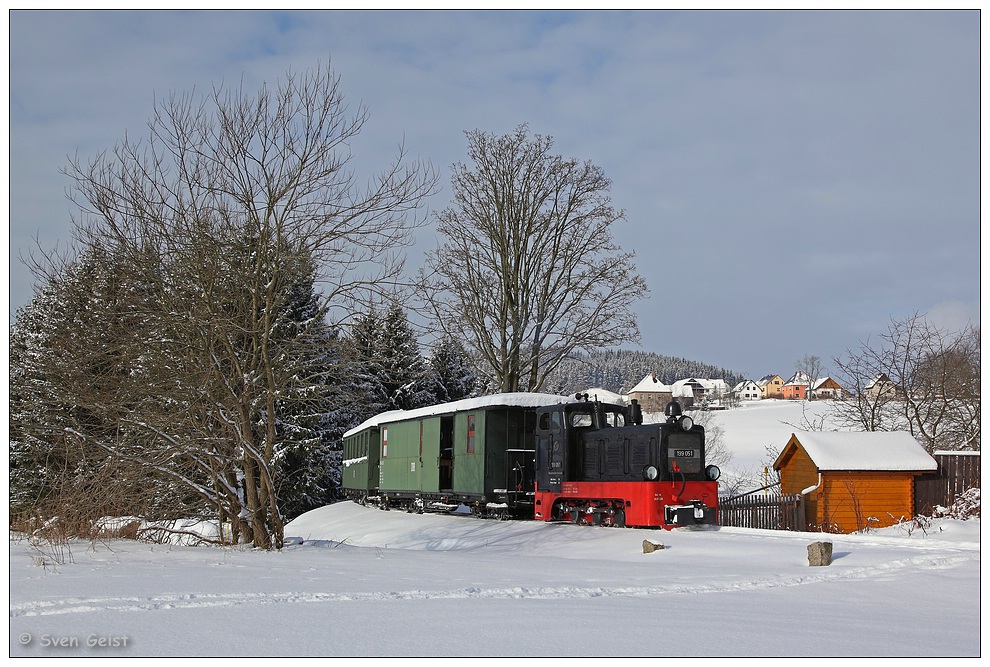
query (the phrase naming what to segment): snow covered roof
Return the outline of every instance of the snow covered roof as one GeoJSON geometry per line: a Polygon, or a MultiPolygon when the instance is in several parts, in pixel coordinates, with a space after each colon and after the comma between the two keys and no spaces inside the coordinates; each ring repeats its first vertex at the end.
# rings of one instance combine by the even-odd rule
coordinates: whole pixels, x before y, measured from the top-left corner
{"type": "Polygon", "coordinates": [[[643,379],[628,392],[630,394],[637,392],[670,392],[672,387],[659,381],[655,373],[651,373],[646,375],[643,379]]]}
{"type": "Polygon", "coordinates": [[[382,413],[372,417],[346,432],[343,437],[347,437],[372,426],[406,420],[448,414],[461,411],[492,407],[539,407],[564,403],[576,402],[576,398],[549,394],[521,392],[488,395],[409,410],[396,410],[382,413]]]}
{"type": "Polygon", "coordinates": [[[693,396],[694,387],[701,387],[705,392],[718,393],[728,393],[728,386],[724,380],[719,378],[715,379],[697,378],[688,378],[676,381],[673,386],[674,395],[687,396],[693,396]]]}
{"type": "Polygon", "coordinates": [[[937,469],[937,463],[909,432],[800,432],[792,433],[790,440],[774,463],[774,468],[779,470],[785,457],[796,447],[801,446],[820,471],[863,471],[872,470],[895,471],[932,471],[937,469]]]}
{"type": "Polygon", "coordinates": [[[581,392],[582,394],[587,393],[591,400],[596,400],[603,403],[622,404],[625,402],[625,397],[619,394],[610,391],[600,387],[591,388],[581,392]]]}

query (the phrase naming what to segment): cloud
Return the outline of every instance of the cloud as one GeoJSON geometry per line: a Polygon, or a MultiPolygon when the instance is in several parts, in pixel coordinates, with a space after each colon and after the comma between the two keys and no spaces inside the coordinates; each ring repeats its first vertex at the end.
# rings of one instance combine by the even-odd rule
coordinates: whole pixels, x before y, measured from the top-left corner
{"type": "MultiPolygon", "coordinates": [[[[340,11],[312,12],[14,12],[10,16],[11,312],[30,298],[30,280],[16,259],[37,232],[47,247],[70,238],[65,178],[57,174],[69,154],[90,158],[125,135],[141,134],[155,98],[173,91],[207,91],[216,82],[256,89],[260,82],[331,60],[349,105],[366,104],[372,115],[354,146],[358,173],[370,176],[394,155],[399,144],[443,170],[466,157],[465,129],[504,133],[527,121],[534,133],[553,135],[560,154],[595,161],[613,181],[613,203],[627,213],[614,238],[636,252],[653,294],[640,313],[644,348],[761,374],[808,353],[828,358],[855,343],[864,329],[936,304],[977,303],[979,291],[980,137],[980,29],[978,12],[767,12],[675,11],[608,12],[340,11]],[[691,302],[694,315],[687,323],[670,307],[671,293],[691,302]],[[796,263],[811,275],[795,274],[796,263]]],[[[429,204],[435,210],[447,205],[448,187],[429,204]]]]}

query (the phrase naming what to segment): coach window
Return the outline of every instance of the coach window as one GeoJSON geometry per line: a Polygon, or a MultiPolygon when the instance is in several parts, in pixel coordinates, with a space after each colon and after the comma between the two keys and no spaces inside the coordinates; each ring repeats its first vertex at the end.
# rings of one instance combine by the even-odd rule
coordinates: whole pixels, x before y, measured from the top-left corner
{"type": "Polygon", "coordinates": [[[468,424],[467,453],[474,453],[475,449],[475,415],[472,414],[467,416],[468,424]]]}

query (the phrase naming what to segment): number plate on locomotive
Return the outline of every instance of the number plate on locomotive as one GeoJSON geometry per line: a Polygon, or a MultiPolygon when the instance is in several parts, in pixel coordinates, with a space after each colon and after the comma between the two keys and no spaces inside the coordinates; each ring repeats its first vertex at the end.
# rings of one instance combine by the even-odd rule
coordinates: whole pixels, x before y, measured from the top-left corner
{"type": "Polygon", "coordinates": [[[674,450],[674,456],[680,458],[693,458],[696,454],[696,450],[679,450],[674,450]]]}

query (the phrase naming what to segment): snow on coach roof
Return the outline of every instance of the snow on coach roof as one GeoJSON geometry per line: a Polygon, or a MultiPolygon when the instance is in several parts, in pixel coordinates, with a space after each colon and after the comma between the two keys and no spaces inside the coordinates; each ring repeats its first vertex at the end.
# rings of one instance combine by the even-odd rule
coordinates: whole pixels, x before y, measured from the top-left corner
{"type": "Polygon", "coordinates": [[[564,403],[576,402],[575,398],[550,394],[519,392],[503,393],[467,399],[409,410],[396,410],[382,413],[370,418],[359,425],[347,431],[342,437],[346,437],[373,426],[405,420],[453,413],[468,410],[492,407],[539,407],[564,403]]]}
{"type": "MultiPolygon", "coordinates": [[[[928,471],[937,469],[937,463],[909,432],[794,432],[788,445],[796,441],[805,451],[819,470],[852,471],[883,470],[888,471],[928,471]]],[[[774,464],[774,468],[778,469],[790,448],[786,446],[774,464]]]]}

